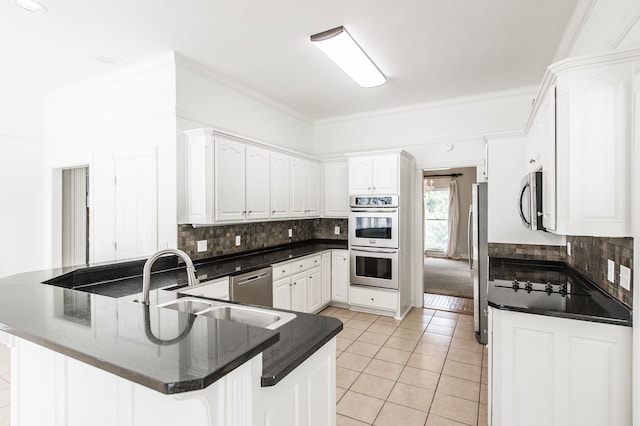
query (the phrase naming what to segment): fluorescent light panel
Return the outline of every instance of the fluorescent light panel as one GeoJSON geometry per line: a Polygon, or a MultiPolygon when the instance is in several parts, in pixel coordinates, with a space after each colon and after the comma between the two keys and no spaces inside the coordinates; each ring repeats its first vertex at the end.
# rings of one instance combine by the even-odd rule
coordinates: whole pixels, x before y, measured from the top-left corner
{"type": "Polygon", "coordinates": [[[386,78],[355,41],[349,34],[343,26],[311,36],[311,41],[319,48],[348,75],[362,87],[374,87],[386,83],[386,78]]]}

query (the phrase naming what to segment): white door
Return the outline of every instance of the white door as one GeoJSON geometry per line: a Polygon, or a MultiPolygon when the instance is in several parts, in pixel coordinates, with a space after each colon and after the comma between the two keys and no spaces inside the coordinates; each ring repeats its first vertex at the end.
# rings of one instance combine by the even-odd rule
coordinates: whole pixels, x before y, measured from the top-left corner
{"type": "Polygon", "coordinates": [[[215,143],[215,201],[214,205],[216,221],[241,221],[245,219],[245,145],[241,143],[221,138],[216,138],[215,143]]]}
{"type": "Polygon", "coordinates": [[[270,182],[271,206],[271,218],[284,218],[289,217],[290,211],[290,159],[288,155],[271,152],[270,182]]]}
{"type": "Polygon", "coordinates": [[[290,161],[290,189],[291,187],[290,196],[290,217],[301,217],[305,216],[305,193],[306,187],[305,183],[306,169],[306,161],[299,158],[292,157],[290,161]]]}
{"type": "Polygon", "coordinates": [[[322,276],[320,267],[316,267],[308,271],[307,291],[308,299],[308,312],[313,313],[317,312],[322,305],[322,276]]]}
{"type": "Polygon", "coordinates": [[[348,293],[349,287],[349,264],[347,251],[334,251],[332,254],[332,260],[331,264],[332,270],[331,289],[332,293],[331,297],[332,301],[343,303],[349,303],[348,293]]]}
{"type": "Polygon", "coordinates": [[[319,216],[320,210],[319,202],[320,196],[320,168],[319,164],[312,162],[307,162],[305,178],[305,215],[313,217],[319,216]]]}
{"type": "Polygon", "coordinates": [[[157,250],[157,205],[156,172],[156,158],[155,153],[151,155],[132,158],[115,160],[115,227],[116,231],[115,252],[115,260],[145,256],[151,254],[157,250]]]}
{"type": "Polygon", "coordinates": [[[372,157],[358,157],[349,159],[349,195],[363,195],[370,194],[372,190],[372,157]]]}
{"type": "Polygon", "coordinates": [[[377,156],[373,157],[372,190],[373,194],[398,194],[398,155],[385,155],[383,156],[377,156]]]}
{"type": "Polygon", "coordinates": [[[330,252],[322,253],[322,305],[326,305],[330,302],[331,298],[331,257],[332,257],[330,252]]]}
{"type": "Polygon", "coordinates": [[[291,310],[303,312],[308,312],[307,307],[307,287],[308,283],[307,276],[307,272],[305,271],[295,275],[291,277],[292,293],[291,310]]]}
{"type": "Polygon", "coordinates": [[[290,277],[286,277],[279,280],[273,282],[273,308],[292,310],[291,301],[291,282],[290,277]]]}
{"type": "Polygon", "coordinates": [[[251,220],[268,219],[270,215],[270,152],[264,149],[248,145],[246,149],[246,219],[251,220]]]}

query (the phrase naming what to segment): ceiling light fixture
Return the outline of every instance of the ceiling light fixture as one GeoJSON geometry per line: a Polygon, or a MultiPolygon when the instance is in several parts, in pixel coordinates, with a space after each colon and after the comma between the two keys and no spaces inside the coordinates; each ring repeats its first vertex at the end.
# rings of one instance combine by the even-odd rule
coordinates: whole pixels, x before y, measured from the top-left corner
{"type": "Polygon", "coordinates": [[[310,36],[311,41],[326,54],[329,58],[362,87],[375,87],[386,83],[386,78],[350,35],[344,27],[342,26],[317,34],[310,36]]]}
{"type": "Polygon", "coordinates": [[[16,4],[23,9],[32,13],[43,13],[47,12],[47,8],[42,4],[34,0],[15,0],[16,4]]]}

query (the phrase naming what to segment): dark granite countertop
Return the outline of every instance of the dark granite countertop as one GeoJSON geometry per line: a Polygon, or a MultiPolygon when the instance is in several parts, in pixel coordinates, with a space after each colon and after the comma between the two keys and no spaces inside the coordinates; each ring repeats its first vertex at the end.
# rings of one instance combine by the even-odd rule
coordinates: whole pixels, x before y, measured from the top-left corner
{"type": "MultiPolygon", "coordinates": [[[[235,275],[263,268],[273,264],[333,249],[347,249],[347,242],[342,240],[312,240],[307,242],[297,243],[235,255],[203,260],[195,263],[196,273],[201,283],[210,280],[222,277],[235,275]]],[[[61,276],[51,275],[57,277],[46,282],[50,284],[113,297],[123,297],[142,292],[142,271],[144,260],[120,264],[116,267],[102,266],[71,270],[61,276]]],[[[178,265],[176,257],[160,258],[164,262],[158,266],[154,265],[151,283],[151,289],[187,286],[186,274],[183,266],[178,265]]]]}
{"type": "MultiPolygon", "coordinates": [[[[155,304],[177,298],[177,293],[159,289],[187,283],[183,268],[165,263],[170,269],[153,273],[152,288],[160,290],[151,292],[151,308],[132,301],[141,294],[141,276],[119,277],[118,268],[130,274],[140,270],[144,261],[134,261],[110,265],[101,265],[89,268],[64,268],[20,274],[0,280],[0,329],[163,393],[176,393],[204,388],[261,352],[263,359],[262,386],[273,386],[342,330],[342,323],[334,318],[295,312],[297,318],[274,331],[203,316],[195,316],[169,309],[155,308],[155,304]],[[92,272],[105,279],[101,284],[93,283],[92,272]],[[44,281],[56,281],[56,285],[46,285],[44,281]],[[99,289],[100,285],[106,286],[104,293],[99,289]]],[[[199,275],[206,273],[209,279],[260,268],[264,266],[326,250],[347,248],[342,242],[314,241],[212,262],[201,262],[196,265],[199,275]]]]}
{"type": "Polygon", "coordinates": [[[489,305],[495,308],[519,312],[627,326],[632,326],[632,313],[630,309],[606,293],[585,277],[564,263],[560,262],[539,261],[490,258],[489,267],[489,276],[487,297],[489,305]],[[535,291],[527,292],[523,287],[526,281],[541,283],[567,284],[567,294],[563,295],[556,292],[548,294],[544,291],[535,291]],[[517,291],[507,285],[516,278],[520,283],[520,287],[517,291]]]}

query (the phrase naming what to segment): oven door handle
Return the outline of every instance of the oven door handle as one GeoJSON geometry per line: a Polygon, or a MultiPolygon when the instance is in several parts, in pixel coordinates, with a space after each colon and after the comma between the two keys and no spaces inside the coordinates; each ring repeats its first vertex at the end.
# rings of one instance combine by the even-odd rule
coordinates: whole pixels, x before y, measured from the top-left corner
{"type": "Polygon", "coordinates": [[[380,253],[395,254],[399,251],[396,249],[391,249],[387,250],[383,249],[376,249],[356,248],[355,248],[350,249],[354,252],[359,252],[376,253],[380,253]]]}
{"type": "Polygon", "coordinates": [[[396,213],[397,209],[396,208],[384,209],[377,208],[375,209],[351,209],[350,211],[353,213],[396,213]]]}

